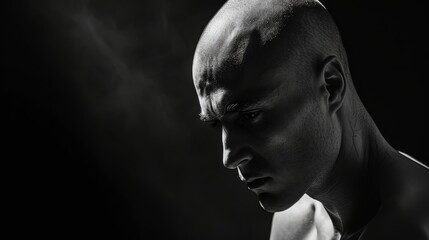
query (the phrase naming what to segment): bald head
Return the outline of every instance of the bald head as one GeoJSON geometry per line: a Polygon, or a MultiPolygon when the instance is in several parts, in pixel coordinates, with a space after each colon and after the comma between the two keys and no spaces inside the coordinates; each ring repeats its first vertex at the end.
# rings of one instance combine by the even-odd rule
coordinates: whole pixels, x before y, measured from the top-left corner
{"type": "Polygon", "coordinates": [[[302,71],[318,68],[321,61],[328,56],[336,56],[343,66],[347,78],[349,78],[347,59],[337,27],[324,6],[316,0],[229,0],[217,13],[207,26],[202,35],[195,52],[193,67],[193,77],[197,91],[206,91],[208,86],[213,86],[222,81],[228,81],[242,77],[246,70],[253,68],[251,75],[260,74],[267,68],[276,65],[280,68],[286,64],[290,67],[298,68],[302,71]],[[255,65],[257,65],[259,72],[253,72],[255,65]]]}
{"type": "Polygon", "coordinates": [[[321,189],[337,158],[341,148],[344,123],[357,116],[355,112],[354,94],[345,54],[337,27],[329,14],[322,4],[315,0],[229,0],[219,11],[204,30],[195,53],[193,67],[193,77],[201,108],[201,119],[222,127],[223,162],[226,167],[231,169],[238,168],[242,180],[248,182],[248,187],[258,195],[261,204],[267,211],[277,211],[286,209],[292,205],[309,189],[321,189]]]}

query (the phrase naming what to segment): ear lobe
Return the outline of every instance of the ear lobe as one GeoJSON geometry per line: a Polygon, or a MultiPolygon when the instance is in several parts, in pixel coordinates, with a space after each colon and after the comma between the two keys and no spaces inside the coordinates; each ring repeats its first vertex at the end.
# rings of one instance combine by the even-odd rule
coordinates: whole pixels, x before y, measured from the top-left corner
{"type": "Polygon", "coordinates": [[[335,113],[342,105],[344,98],[345,91],[346,87],[346,81],[343,67],[341,63],[336,56],[329,56],[324,60],[323,69],[323,77],[325,90],[328,94],[328,100],[327,98],[330,113],[335,113]]]}

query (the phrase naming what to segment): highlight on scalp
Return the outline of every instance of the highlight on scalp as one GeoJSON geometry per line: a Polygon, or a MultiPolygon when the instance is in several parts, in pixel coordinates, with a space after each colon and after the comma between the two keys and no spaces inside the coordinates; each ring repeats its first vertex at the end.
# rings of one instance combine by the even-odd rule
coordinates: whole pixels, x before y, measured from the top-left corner
{"type": "Polygon", "coordinates": [[[334,55],[339,59],[344,68],[346,79],[351,79],[347,58],[338,29],[332,17],[323,5],[318,0],[230,0],[219,10],[204,30],[196,49],[193,64],[193,77],[195,86],[198,92],[216,83],[219,75],[227,70],[244,68],[247,62],[256,56],[257,60],[280,54],[282,59],[292,59],[293,66],[303,70],[308,69],[309,63],[313,69],[317,69],[320,62],[328,56],[334,55]]]}

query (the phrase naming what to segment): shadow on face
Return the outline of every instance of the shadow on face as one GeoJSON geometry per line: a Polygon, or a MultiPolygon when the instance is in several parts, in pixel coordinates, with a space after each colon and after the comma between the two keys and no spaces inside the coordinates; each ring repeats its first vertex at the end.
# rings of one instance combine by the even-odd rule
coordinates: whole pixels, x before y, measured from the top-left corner
{"type": "MultiPolygon", "coordinates": [[[[326,90],[322,83],[323,74],[314,62],[319,55],[315,54],[303,58],[294,47],[297,39],[291,40],[291,31],[299,28],[293,17],[285,34],[278,34],[268,41],[267,37],[279,24],[273,24],[273,29],[264,25],[258,26],[247,17],[231,22],[225,22],[235,9],[222,9],[205,30],[195,53],[193,69],[194,82],[201,108],[201,119],[222,130],[223,162],[228,169],[238,169],[241,180],[246,182],[248,188],[258,195],[261,205],[268,211],[281,211],[291,206],[319,179],[329,171],[338,155],[341,137],[337,122],[333,118],[329,111],[326,90]]],[[[271,19],[275,19],[283,13],[276,13],[271,19]]]]}

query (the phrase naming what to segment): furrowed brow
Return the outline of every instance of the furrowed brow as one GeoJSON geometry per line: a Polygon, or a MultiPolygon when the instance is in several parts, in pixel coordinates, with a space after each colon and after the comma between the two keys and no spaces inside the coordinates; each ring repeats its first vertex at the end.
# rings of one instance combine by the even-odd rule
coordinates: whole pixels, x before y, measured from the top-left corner
{"type": "Polygon", "coordinates": [[[224,115],[235,112],[244,112],[253,110],[264,106],[270,103],[271,101],[265,99],[261,99],[261,100],[249,103],[244,104],[240,106],[240,105],[236,103],[232,104],[229,104],[225,110],[224,113],[217,116],[212,116],[214,115],[199,113],[199,117],[201,121],[206,122],[214,121],[219,119],[224,115]]]}
{"type": "Polygon", "coordinates": [[[199,116],[200,120],[206,122],[213,121],[219,119],[226,114],[229,113],[233,112],[238,111],[238,104],[234,103],[232,104],[228,104],[228,105],[225,110],[220,114],[215,116],[209,115],[211,114],[206,114],[200,113],[199,116]]]}

